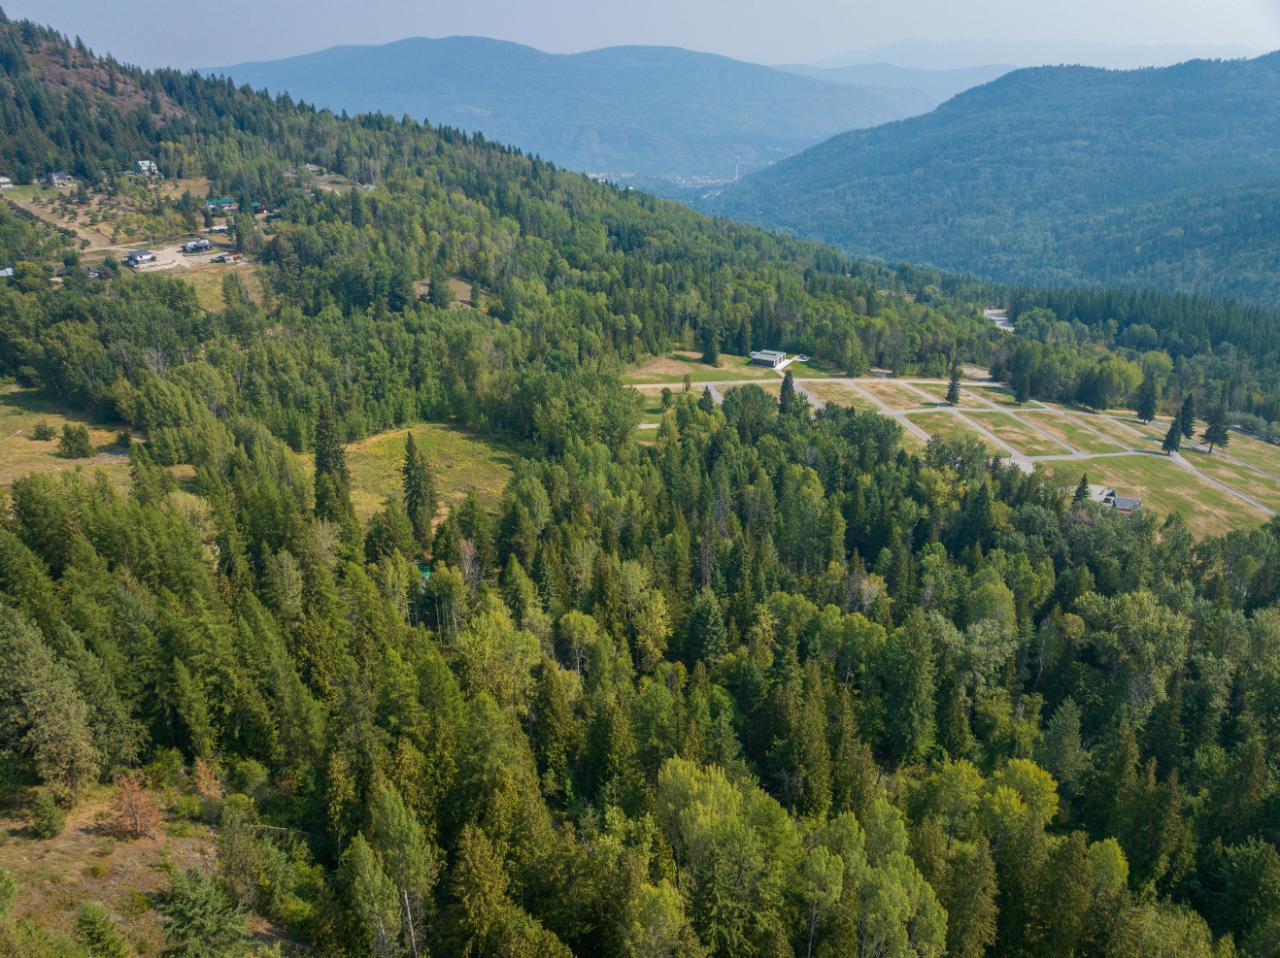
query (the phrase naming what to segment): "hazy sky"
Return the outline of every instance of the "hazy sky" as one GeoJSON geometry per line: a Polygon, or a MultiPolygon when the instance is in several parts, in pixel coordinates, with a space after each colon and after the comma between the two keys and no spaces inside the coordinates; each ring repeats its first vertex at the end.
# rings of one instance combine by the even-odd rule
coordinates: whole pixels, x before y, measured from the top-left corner
{"type": "Polygon", "coordinates": [[[969,0],[693,0],[309,0],[0,0],[9,17],[29,17],[82,37],[94,49],[140,65],[208,66],[293,55],[343,43],[378,43],[410,36],[485,35],[522,42],[550,51],[568,52],[621,43],[672,44],[763,62],[806,62],[848,51],[906,39],[941,41],[980,38],[1007,40],[1076,39],[1131,44],[1186,42],[1280,49],[1280,0],[969,0]]]}

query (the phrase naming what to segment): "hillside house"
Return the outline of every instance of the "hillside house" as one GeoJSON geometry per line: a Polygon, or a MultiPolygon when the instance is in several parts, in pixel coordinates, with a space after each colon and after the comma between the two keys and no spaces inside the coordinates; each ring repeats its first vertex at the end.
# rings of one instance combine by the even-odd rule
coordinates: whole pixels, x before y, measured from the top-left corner
{"type": "Polygon", "coordinates": [[[137,172],[142,175],[150,177],[156,177],[160,176],[160,171],[156,163],[149,159],[136,160],[135,167],[137,172]]]}
{"type": "Polygon", "coordinates": [[[1114,488],[1104,487],[1090,487],[1090,498],[1094,501],[1111,508],[1124,515],[1130,516],[1138,512],[1143,507],[1141,498],[1119,496],[1114,488]]]}
{"type": "Polygon", "coordinates": [[[64,172],[51,172],[47,178],[47,182],[50,187],[57,189],[71,189],[74,185],[74,179],[68,174],[64,172]]]}
{"type": "Polygon", "coordinates": [[[786,353],[781,351],[771,350],[758,350],[750,353],[750,361],[752,365],[763,366],[776,369],[782,368],[786,363],[786,353]]]}
{"type": "Polygon", "coordinates": [[[147,250],[140,250],[129,253],[124,262],[128,266],[135,269],[139,268],[144,265],[156,262],[157,258],[154,252],[147,250]]]}
{"type": "Polygon", "coordinates": [[[230,197],[224,197],[207,201],[206,206],[209,211],[216,215],[223,215],[238,212],[240,208],[239,202],[235,199],[230,197]]]}
{"type": "Polygon", "coordinates": [[[0,270],[0,279],[12,279],[15,275],[13,267],[7,267],[0,270]]]}
{"type": "Polygon", "coordinates": [[[6,176],[0,176],[0,191],[12,189],[14,185],[12,179],[6,176]]]}

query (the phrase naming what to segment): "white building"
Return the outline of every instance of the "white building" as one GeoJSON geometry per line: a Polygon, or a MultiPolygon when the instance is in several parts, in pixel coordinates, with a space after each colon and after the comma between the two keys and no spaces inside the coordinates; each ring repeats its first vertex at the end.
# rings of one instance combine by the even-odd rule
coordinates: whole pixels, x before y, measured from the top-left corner
{"type": "Polygon", "coordinates": [[[750,353],[750,360],[752,365],[764,366],[776,369],[781,368],[786,362],[786,353],[781,351],[771,350],[759,350],[750,353]]]}

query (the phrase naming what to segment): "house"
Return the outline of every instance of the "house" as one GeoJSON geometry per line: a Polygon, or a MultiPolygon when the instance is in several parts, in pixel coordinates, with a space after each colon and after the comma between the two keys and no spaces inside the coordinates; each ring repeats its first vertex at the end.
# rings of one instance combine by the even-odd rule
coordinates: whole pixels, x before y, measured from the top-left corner
{"type": "Polygon", "coordinates": [[[206,252],[213,246],[208,239],[199,238],[188,241],[180,247],[181,252],[190,254],[206,252]]]}
{"type": "Polygon", "coordinates": [[[15,276],[14,268],[10,267],[0,269],[0,279],[11,279],[15,276]]]}
{"type": "Polygon", "coordinates": [[[240,208],[239,203],[236,199],[229,197],[207,200],[206,207],[211,213],[218,214],[225,214],[237,212],[240,208]]]}
{"type": "Polygon", "coordinates": [[[750,353],[750,361],[752,365],[764,366],[776,369],[782,368],[786,363],[786,353],[781,351],[771,350],[759,350],[750,353]]]}
{"type": "Polygon", "coordinates": [[[136,171],[140,174],[153,177],[160,176],[160,171],[155,162],[149,159],[142,159],[135,162],[136,171]]]}
{"type": "Polygon", "coordinates": [[[155,263],[157,258],[155,253],[147,250],[142,250],[129,253],[125,260],[125,264],[130,267],[136,269],[146,264],[155,263]]]}
{"type": "Polygon", "coordinates": [[[0,176],[0,190],[8,190],[12,189],[14,185],[12,179],[6,176],[0,176]]]}
{"type": "Polygon", "coordinates": [[[1115,489],[1107,487],[1091,487],[1090,496],[1093,500],[1114,509],[1124,515],[1129,516],[1139,511],[1142,506],[1142,499],[1134,497],[1127,497],[1118,495],[1115,489]]]}
{"type": "Polygon", "coordinates": [[[70,175],[63,172],[52,172],[48,175],[47,182],[49,186],[58,189],[70,189],[74,184],[74,180],[70,175]]]}
{"type": "Polygon", "coordinates": [[[305,163],[305,168],[308,172],[314,175],[320,175],[325,172],[324,168],[314,163],[305,163]]]}

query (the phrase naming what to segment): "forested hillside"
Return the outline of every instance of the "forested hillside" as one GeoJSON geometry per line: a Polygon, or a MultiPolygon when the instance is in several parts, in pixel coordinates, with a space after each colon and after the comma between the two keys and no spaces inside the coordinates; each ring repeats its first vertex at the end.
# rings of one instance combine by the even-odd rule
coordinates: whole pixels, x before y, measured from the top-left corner
{"type": "Polygon", "coordinates": [[[1280,192],[1280,53],[1245,61],[1192,61],[1174,67],[1122,72],[1068,66],[1022,70],[960,95],[926,116],[840,136],[705,199],[705,208],[842,245],[852,252],[933,264],[1003,281],[1044,284],[1100,283],[1231,296],[1276,307],[1280,302],[1275,206],[1280,192]]]}
{"type": "Polygon", "coordinates": [[[723,400],[675,387],[650,443],[637,439],[640,397],[620,382],[626,362],[675,347],[802,350],[845,370],[945,371],[961,360],[1059,368],[1061,378],[1036,387],[1128,396],[1148,374],[1166,408],[1194,389],[1217,402],[1221,363],[1231,362],[1233,400],[1259,408],[1275,393],[1268,347],[1233,359],[1237,314],[1185,299],[1086,301],[1027,290],[1014,304],[1027,331],[1010,340],[980,314],[989,291],[923,270],[886,270],[609,187],[453,131],[379,117],[341,118],[190,75],[109,66],[33,25],[0,22],[7,124],[0,161],[59,162],[101,190],[145,147],[169,175],[208,176],[210,194],[272,203],[279,215],[234,224],[266,287],[260,302],[230,273],[218,308],[203,309],[185,281],[103,265],[103,278],[49,277],[63,246],[4,213],[0,243],[29,257],[0,288],[0,375],[123,422],[131,479],[122,489],[87,474],[30,475],[11,484],[0,520],[0,768],[13,871],[0,870],[0,952],[36,956],[131,954],[120,928],[153,909],[174,955],[767,956],[1271,956],[1280,948],[1277,756],[1280,752],[1280,534],[1274,525],[1195,543],[1178,520],[1123,517],[990,459],[977,443],[937,442],[909,455],[889,419],[742,386],[723,400]],[[345,442],[428,419],[501,435],[524,453],[493,511],[473,495],[446,507],[438,500],[431,445],[407,445],[395,492],[367,522],[356,518],[345,442]],[[28,855],[105,792],[114,809],[90,834],[111,850],[210,833],[214,854],[182,865],[165,849],[162,892],[122,894],[120,912],[66,900],[58,883],[104,866],[28,855]],[[358,187],[322,190],[304,164],[340,171],[358,187]],[[453,302],[450,281],[471,285],[468,307],[453,302]]]}
{"type": "Polygon", "coordinates": [[[471,36],[439,39],[413,38],[381,46],[347,46],[277,61],[222,67],[212,71],[275,93],[285,92],[335,111],[388,113],[478,132],[570,168],[624,179],[638,175],[670,180],[694,178],[726,180],[789,156],[838,133],[924,112],[942,99],[917,89],[838,84],[715,55],[664,47],[615,47],[569,55],[550,54],[512,43],[471,36]]]}

